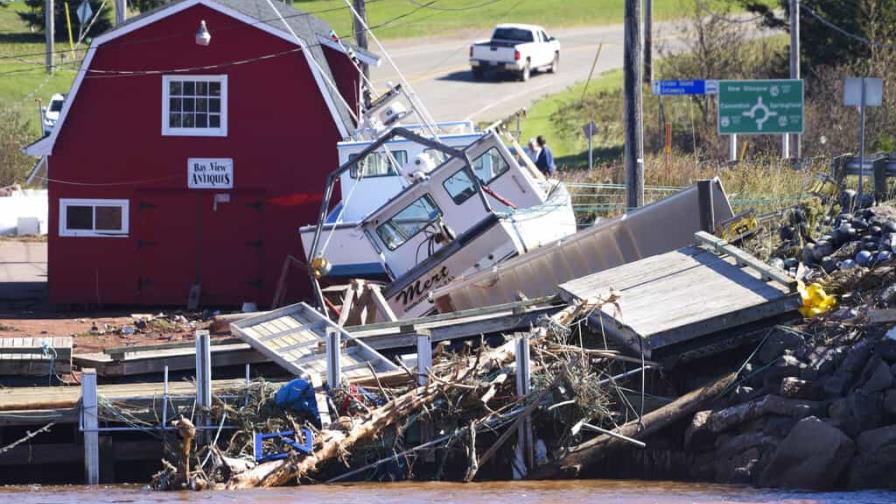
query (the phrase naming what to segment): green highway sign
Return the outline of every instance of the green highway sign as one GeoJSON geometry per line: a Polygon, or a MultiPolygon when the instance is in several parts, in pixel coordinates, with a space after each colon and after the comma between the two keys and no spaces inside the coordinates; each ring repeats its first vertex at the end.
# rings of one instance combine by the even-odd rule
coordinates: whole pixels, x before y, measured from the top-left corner
{"type": "Polygon", "coordinates": [[[749,80],[743,81],[727,80],[719,81],[718,104],[718,126],[720,134],[751,134],[755,135],[770,134],[803,133],[804,125],[804,88],[802,79],[792,80],[749,80]]]}

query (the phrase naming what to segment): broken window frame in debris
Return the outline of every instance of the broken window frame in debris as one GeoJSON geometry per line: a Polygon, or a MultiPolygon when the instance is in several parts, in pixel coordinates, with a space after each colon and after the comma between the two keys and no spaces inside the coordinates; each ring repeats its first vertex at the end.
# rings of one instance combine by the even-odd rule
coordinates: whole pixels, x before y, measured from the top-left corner
{"type": "Polygon", "coordinates": [[[227,75],[198,75],[180,76],[164,75],[162,79],[162,134],[168,136],[226,136],[228,124],[227,101],[227,75]],[[188,113],[192,123],[186,127],[182,121],[187,117],[184,113],[188,113]],[[195,126],[199,117],[205,118],[205,126],[195,126]],[[215,127],[209,125],[214,117],[218,117],[219,124],[215,127]],[[213,101],[218,103],[218,111],[211,111],[213,101]],[[212,87],[217,87],[218,91],[217,96],[212,93],[212,87]],[[199,103],[205,103],[204,110],[198,110],[199,103]],[[190,110],[186,110],[185,103],[191,103],[190,110]],[[178,119],[179,124],[174,125],[174,118],[178,119]],[[176,101],[178,110],[172,108],[176,101]],[[188,92],[187,87],[193,88],[188,92]]]}
{"type": "Polygon", "coordinates": [[[59,235],[65,237],[127,237],[129,230],[129,200],[125,199],[64,199],[60,200],[59,213],[59,235]],[[73,222],[76,212],[90,209],[90,224],[73,222]],[[112,218],[112,223],[103,223],[102,220],[112,218]],[[115,220],[119,220],[117,227],[113,224],[115,220]]]}
{"type": "MultiPolygon", "coordinates": [[[[366,178],[393,176],[398,176],[401,166],[407,163],[408,155],[406,150],[390,150],[389,153],[381,152],[372,152],[350,168],[350,174],[351,178],[358,180],[366,178]]],[[[351,153],[348,158],[350,161],[358,158],[359,154],[351,153]]]]}
{"type": "Polygon", "coordinates": [[[429,194],[424,194],[406,206],[387,221],[377,227],[377,233],[385,246],[391,250],[395,250],[410,240],[440,218],[442,214],[441,210],[429,194]],[[415,206],[419,205],[422,202],[431,207],[427,210],[428,220],[403,218],[403,215],[409,210],[413,211],[415,206]],[[407,233],[402,227],[411,224],[418,226],[411,233],[407,233]]]}

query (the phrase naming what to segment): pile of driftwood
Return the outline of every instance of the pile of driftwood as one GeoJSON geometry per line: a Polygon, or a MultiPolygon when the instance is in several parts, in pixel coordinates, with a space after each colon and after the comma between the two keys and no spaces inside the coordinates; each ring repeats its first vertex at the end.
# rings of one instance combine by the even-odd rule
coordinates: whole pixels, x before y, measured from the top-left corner
{"type": "Polygon", "coordinates": [[[503,341],[465,345],[455,352],[439,346],[433,354],[433,366],[423,381],[410,369],[404,384],[377,385],[360,391],[354,385],[330,390],[330,404],[337,414],[333,422],[318,429],[312,420],[280,409],[272,401],[277,386],[261,382],[252,383],[249,396],[239,406],[218,401],[209,413],[209,424],[237,426],[235,431],[206,431],[204,441],[180,423],[187,433],[152,482],[155,489],[265,487],[347,479],[360,480],[431,479],[466,481],[474,479],[569,475],[617,444],[644,446],[638,439],[697,410],[699,403],[727,386],[734,377],[728,377],[647,413],[630,398],[643,392],[644,379],[656,364],[622,355],[606,346],[606,339],[583,323],[591,311],[615,300],[601,299],[569,306],[523,334],[504,337],[503,341]],[[298,431],[303,427],[313,430],[313,451],[309,454],[293,452],[283,459],[256,463],[253,453],[255,432],[298,431]],[[520,390],[514,354],[520,338],[527,338],[530,351],[528,390],[520,390]]]}

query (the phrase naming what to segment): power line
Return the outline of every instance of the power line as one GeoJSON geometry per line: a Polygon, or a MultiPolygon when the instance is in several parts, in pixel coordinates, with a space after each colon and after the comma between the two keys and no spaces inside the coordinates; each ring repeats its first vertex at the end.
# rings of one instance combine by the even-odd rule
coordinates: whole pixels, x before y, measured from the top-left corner
{"type": "Polygon", "coordinates": [[[851,39],[870,46],[887,49],[896,49],[896,45],[876,42],[857,34],[850,32],[843,28],[826,19],[813,9],[804,4],[800,3],[800,7],[817,20],[829,28],[834,30],[844,36],[851,39]]]}
{"type": "MultiPolygon", "coordinates": [[[[141,70],[137,71],[125,70],[71,69],[77,73],[99,74],[97,75],[87,75],[88,78],[103,78],[133,76],[155,75],[167,73],[182,73],[194,71],[207,70],[245,64],[270,59],[292,53],[299,52],[303,48],[297,48],[291,50],[261,55],[256,57],[218,63],[210,65],[159,70],[141,70]]],[[[0,73],[0,77],[38,71],[43,71],[44,64],[40,62],[21,62],[25,64],[34,64],[35,68],[18,69],[0,73]]],[[[419,11],[422,7],[416,7],[410,11],[403,13],[375,26],[370,27],[371,30],[385,26],[419,11]]],[[[160,40],[182,36],[178,35],[151,39],[145,39],[131,42],[127,44],[154,42],[160,40]]],[[[69,63],[54,65],[53,68],[63,68],[67,65],[77,63],[74,61],[69,63]]],[[[305,44],[309,48],[325,46],[321,43],[305,44]]],[[[333,8],[314,12],[317,13],[345,9],[345,6],[338,9],[333,8]]],[[[289,16],[283,18],[309,15],[313,14],[304,12],[289,16]]],[[[431,5],[441,0],[433,0],[426,5],[431,5]]],[[[61,52],[66,54],[71,52],[67,50],[61,52]]],[[[351,38],[351,36],[343,37],[338,38],[351,38]]],[[[255,25],[264,21],[258,21],[255,25]]]]}
{"type": "MultiPolygon", "coordinates": [[[[192,34],[178,34],[155,37],[147,39],[143,39],[121,42],[117,46],[129,46],[155,42],[164,40],[187,37],[192,37],[192,34]]],[[[342,6],[315,11],[299,12],[294,14],[284,15],[284,19],[289,19],[337,11],[346,9],[348,7],[342,6]]],[[[37,53],[31,53],[8,55],[0,56],[0,60],[9,59],[14,59],[31,56],[43,56],[47,53],[44,51],[37,53]]],[[[269,24],[275,21],[279,21],[278,17],[267,19],[260,19],[251,23],[244,23],[252,26],[263,24],[269,24]]],[[[233,29],[241,28],[242,24],[237,26],[214,29],[216,33],[224,32],[233,29]]],[[[71,53],[70,49],[55,51],[54,54],[71,53]]],[[[378,2],[383,0],[366,0],[370,3],[378,2]]]]}
{"type": "Polygon", "coordinates": [[[411,4],[432,10],[447,12],[458,12],[476,9],[490,5],[499,3],[506,0],[487,0],[478,4],[464,7],[457,7],[453,8],[449,7],[436,7],[430,4],[422,4],[415,0],[408,0],[411,4]]]}

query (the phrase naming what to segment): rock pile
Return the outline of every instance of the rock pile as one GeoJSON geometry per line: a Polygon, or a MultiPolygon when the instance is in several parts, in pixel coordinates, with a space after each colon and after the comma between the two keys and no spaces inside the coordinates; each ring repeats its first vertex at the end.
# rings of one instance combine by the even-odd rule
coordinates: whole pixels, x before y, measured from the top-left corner
{"type": "MultiPolygon", "coordinates": [[[[746,368],[745,378],[723,405],[695,414],[684,436],[685,448],[693,460],[693,476],[705,480],[754,484],[762,486],[814,489],[847,488],[896,488],[896,378],[896,298],[893,294],[896,271],[891,265],[881,265],[865,272],[862,285],[875,285],[871,290],[849,292],[838,311],[793,327],[778,326],[772,329],[746,368]]],[[[880,227],[880,231],[867,229],[860,240],[852,239],[852,221],[844,216],[836,227],[844,233],[823,242],[824,257],[834,257],[847,245],[859,243],[841,257],[853,257],[863,251],[883,253],[885,240],[893,240],[894,232],[885,229],[874,213],[862,217],[869,227],[880,227]]],[[[841,269],[847,259],[839,259],[841,269]]]]}
{"type": "Polygon", "coordinates": [[[892,261],[896,247],[896,211],[890,207],[875,207],[862,209],[852,213],[843,213],[834,217],[819,217],[812,207],[800,207],[790,210],[778,233],[781,244],[768,263],[794,273],[800,263],[818,273],[822,272],[828,274],[838,270],[847,270],[859,267],[870,267],[892,261]],[[812,237],[821,234],[817,239],[812,237]]]}

